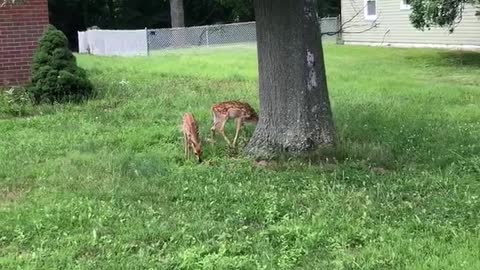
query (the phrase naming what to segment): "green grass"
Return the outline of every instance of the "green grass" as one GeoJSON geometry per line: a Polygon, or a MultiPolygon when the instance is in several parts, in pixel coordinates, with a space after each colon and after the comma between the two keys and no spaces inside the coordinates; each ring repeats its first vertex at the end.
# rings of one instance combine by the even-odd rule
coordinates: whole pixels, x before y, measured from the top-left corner
{"type": "MultiPolygon", "coordinates": [[[[243,99],[258,108],[255,52],[254,48],[186,51],[156,54],[148,58],[110,58],[78,56],[80,65],[86,68],[98,91],[98,97],[82,105],[61,105],[26,108],[23,117],[13,117],[5,108],[5,101],[0,109],[0,269],[382,269],[480,269],[480,88],[480,55],[475,53],[338,46],[330,45],[325,48],[329,84],[339,142],[334,161],[274,163],[265,168],[253,166],[251,161],[228,149],[219,137],[216,145],[204,144],[206,162],[201,165],[183,160],[182,137],[179,129],[182,113],[192,111],[200,122],[202,135],[206,137],[211,124],[210,105],[226,99],[243,99]]],[[[250,125],[244,133],[249,137],[254,131],[250,125]]],[[[233,124],[227,131],[232,136],[233,124]]]]}

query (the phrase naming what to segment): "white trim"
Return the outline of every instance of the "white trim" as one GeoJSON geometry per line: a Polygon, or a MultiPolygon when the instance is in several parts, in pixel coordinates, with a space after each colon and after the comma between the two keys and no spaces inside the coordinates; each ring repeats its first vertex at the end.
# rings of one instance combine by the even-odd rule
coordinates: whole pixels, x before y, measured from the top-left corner
{"type": "Polygon", "coordinates": [[[364,0],[364,19],[369,21],[373,21],[377,19],[378,15],[378,0],[364,0]],[[375,15],[369,15],[368,12],[368,2],[371,1],[375,2],[375,15]]]}
{"type": "Polygon", "coordinates": [[[439,49],[460,50],[471,50],[480,51],[480,45],[461,45],[441,44],[419,43],[386,43],[364,42],[354,42],[344,41],[344,45],[358,45],[365,46],[382,47],[386,47],[409,48],[435,48],[439,49]]]}
{"type": "Polygon", "coordinates": [[[400,10],[409,10],[411,9],[411,5],[410,5],[406,3],[406,0],[400,0],[400,10]]]}

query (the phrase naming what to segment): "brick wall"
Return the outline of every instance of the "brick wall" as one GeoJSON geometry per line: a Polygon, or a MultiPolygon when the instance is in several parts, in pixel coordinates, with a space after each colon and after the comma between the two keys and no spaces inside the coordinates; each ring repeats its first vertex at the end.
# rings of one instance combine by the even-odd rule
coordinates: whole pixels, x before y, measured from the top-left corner
{"type": "Polygon", "coordinates": [[[38,41],[49,22],[48,17],[48,0],[27,0],[22,4],[0,7],[0,86],[17,85],[25,84],[29,80],[31,63],[33,54],[37,46],[38,41]]]}

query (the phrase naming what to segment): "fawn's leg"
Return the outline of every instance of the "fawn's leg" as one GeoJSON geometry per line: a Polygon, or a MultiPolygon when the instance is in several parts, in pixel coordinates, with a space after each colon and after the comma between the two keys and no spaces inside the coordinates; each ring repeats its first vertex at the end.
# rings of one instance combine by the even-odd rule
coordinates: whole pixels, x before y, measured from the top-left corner
{"type": "Polygon", "coordinates": [[[237,118],[236,121],[236,130],[235,139],[234,137],[233,145],[236,145],[236,142],[238,138],[239,132],[242,126],[243,122],[244,121],[240,118],[237,118]]]}
{"type": "Polygon", "coordinates": [[[217,117],[215,113],[213,113],[213,123],[214,121],[213,125],[210,130],[211,130],[211,141],[214,142],[215,131],[218,130],[219,126],[218,127],[219,123],[219,122],[217,117]]]}
{"type": "Polygon", "coordinates": [[[186,160],[188,157],[188,141],[186,133],[184,131],[184,150],[185,154],[184,155],[186,160]]]}
{"type": "Polygon", "coordinates": [[[220,124],[219,132],[220,132],[229,145],[231,145],[231,142],[230,141],[225,134],[224,130],[226,122],[229,120],[227,119],[229,118],[225,117],[220,124]]]}

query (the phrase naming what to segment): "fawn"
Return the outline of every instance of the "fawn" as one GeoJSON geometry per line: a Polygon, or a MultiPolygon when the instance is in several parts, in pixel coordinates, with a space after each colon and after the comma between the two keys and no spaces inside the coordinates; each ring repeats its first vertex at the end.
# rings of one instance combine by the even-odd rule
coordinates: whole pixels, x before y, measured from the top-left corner
{"type": "Polygon", "coordinates": [[[224,128],[226,123],[229,119],[235,119],[236,123],[236,133],[233,141],[233,145],[235,145],[238,137],[239,132],[244,122],[257,123],[258,121],[258,116],[254,109],[247,103],[236,101],[228,101],[212,105],[213,119],[214,124],[211,129],[212,141],[216,131],[218,130],[222,135],[229,145],[232,145],[230,141],[226,136],[224,132],[224,128]]]}
{"type": "Polygon", "coordinates": [[[199,163],[202,162],[201,154],[202,156],[201,142],[199,136],[198,126],[193,114],[189,113],[185,113],[183,117],[183,126],[182,131],[183,129],[184,139],[185,157],[187,160],[190,156],[190,152],[192,149],[199,163]]]}

